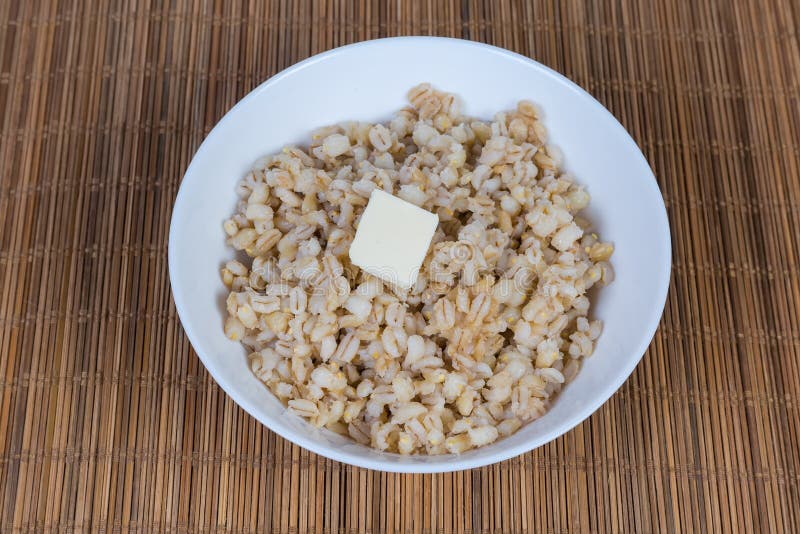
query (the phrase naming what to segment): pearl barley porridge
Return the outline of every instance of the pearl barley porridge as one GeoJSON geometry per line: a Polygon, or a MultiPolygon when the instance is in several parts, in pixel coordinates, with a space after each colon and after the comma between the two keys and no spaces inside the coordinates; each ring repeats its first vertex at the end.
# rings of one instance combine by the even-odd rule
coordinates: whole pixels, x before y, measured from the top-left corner
{"type": "Polygon", "coordinates": [[[229,290],[225,335],[248,346],[251,370],[290,410],[313,423],[378,449],[402,453],[458,453],[490,443],[544,414],[557,391],[578,372],[581,359],[591,354],[601,330],[600,322],[587,319],[590,305],[586,290],[614,279],[609,260],[614,246],[599,240],[578,213],[589,204],[589,195],[559,168],[559,155],[546,144],[546,132],[535,105],[523,100],[514,111],[498,113],[490,123],[461,116],[456,98],[422,83],[409,92],[410,105],[385,124],[345,123],[316,130],[307,149],[292,147],[259,160],[236,188],[241,199],[235,214],[223,224],[230,246],[247,254],[247,262],[231,261],[221,271],[229,290]],[[407,291],[367,274],[351,264],[347,254],[361,214],[376,187],[438,215],[439,224],[415,284],[407,291]]]}

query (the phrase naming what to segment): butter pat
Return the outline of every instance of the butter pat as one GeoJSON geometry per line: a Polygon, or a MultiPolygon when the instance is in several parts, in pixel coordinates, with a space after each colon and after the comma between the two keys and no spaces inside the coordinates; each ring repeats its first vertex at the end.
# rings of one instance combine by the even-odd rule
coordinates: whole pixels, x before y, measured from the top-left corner
{"type": "Polygon", "coordinates": [[[392,284],[408,289],[413,286],[438,224],[438,216],[415,205],[382,191],[376,189],[372,193],[360,220],[349,254],[352,263],[372,275],[392,284]]]}

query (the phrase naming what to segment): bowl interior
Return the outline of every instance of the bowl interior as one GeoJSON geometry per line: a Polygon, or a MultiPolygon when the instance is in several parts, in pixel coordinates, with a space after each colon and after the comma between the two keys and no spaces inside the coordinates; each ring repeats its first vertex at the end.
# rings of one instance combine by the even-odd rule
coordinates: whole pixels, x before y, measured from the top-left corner
{"type": "Polygon", "coordinates": [[[485,465],[520,454],[559,436],[590,415],[623,383],[638,362],[655,332],[666,298],[670,265],[669,230],[663,201],[651,171],[635,143],[608,111],[573,83],[542,65],[507,51],[466,41],[435,38],[395,38],[356,44],[310,58],[267,81],[238,103],[217,125],[199,149],[184,177],[173,211],[169,244],[169,267],[173,293],[180,319],[198,355],[218,383],[237,403],[272,430],[314,452],[347,463],[376,469],[410,472],[448,471],[485,465]],[[219,278],[219,268],[235,254],[225,245],[221,222],[233,212],[236,201],[234,186],[258,157],[294,143],[304,144],[315,127],[347,120],[381,121],[406,104],[405,93],[415,84],[426,81],[461,98],[464,113],[487,120],[497,111],[513,108],[519,99],[530,99],[541,106],[551,142],[562,150],[566,169],[587,187],[592,199],[586,214],[603,238],[615,242],[616,250],[612,259],[616,281],[601,290],[594,300],[592,315],[604,321],[604,331],[592,356],[586,360],[576,379],[563,390],[547,414],[506,439],[459,456],[404,457],[376,451],[329,432],[317,430],[299,418],[290,414],[248,370],[244,348],[223,336],[225,289],[219,278]]]}

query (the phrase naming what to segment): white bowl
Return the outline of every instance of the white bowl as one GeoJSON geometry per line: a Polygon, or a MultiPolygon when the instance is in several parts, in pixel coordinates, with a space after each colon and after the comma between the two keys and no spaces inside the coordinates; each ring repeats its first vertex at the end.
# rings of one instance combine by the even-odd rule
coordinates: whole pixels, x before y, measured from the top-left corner
{"type": "Polygon", "coordinates": [[[194,349],[215,380],[245,410],[277,434],[317,454],[360,467],[397,472],[442,472],[478,467],[511,458],[557,438],[591,415],[621,386],[642,357],[658,325],[667,294],[670,271],[670,236],[665,207],[653,174],[635,142],[604,107],[571,81],[539,63],[505,50],[473,42],[445,38],[413,37],[375,40],[335,49],[304,61],[267,80],[232,108],[203,142],[187,170],[174,204],[169,237],[169,273],[178,314],[194,349]],[[595,352],[542,418],[523,427],[515,435],[461,455],[407,456],[379,452],[325,430],[318,430],[288,411],[249,371],[244,348],[223,335],[225,289],[219,277],[219,268],[235,254],[225,243],[221,222],[233,212],[237,198],[233,188],[257,158],[293,143],[306,143],[313,128],[345,120],[383,121],[405,104],[407,90],[423,81],[461,97],[465,114],[488,119],[499,110],[512,109],[521,98],[540,104],[552,143],[562,150],[566,167],[592,194],[588,215],[603,237],[617,245],[612,261],[617,276],[613,284],[601,290],[591,312],[605,324],[595,352]]]}

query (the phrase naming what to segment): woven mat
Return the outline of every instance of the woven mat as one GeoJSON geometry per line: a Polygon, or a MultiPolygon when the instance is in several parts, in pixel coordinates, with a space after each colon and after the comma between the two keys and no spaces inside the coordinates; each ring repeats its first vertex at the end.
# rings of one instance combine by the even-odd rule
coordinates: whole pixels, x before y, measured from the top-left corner
{"type": "Polygon", "coordinates": [[[276,532],[667,532],[800,532],[800,142],[798,6],[789,1],[682,1],[548,2],[452,0],[200,1],[157,1],[0,0],[0,493],[0,528],[3,532],[69,530],[276,532]],[[166,260],[168,222],[177,187],[195,149],[224,112],[265,78],[312,54],[353,41],[400,34],[440,34],[493,43],[530,56],[566,74],[602,101],[632,133],[653,167],[666,200],[673,233],[673,281],[661,327],[638,368],[617,394],[588,420],[563,437],[532,452],[492,467],[444,475],[397,475],[361,470],[317,457],[273,435],[235,405],[209,377],[184,336],[171,299],[166,260]]]}

